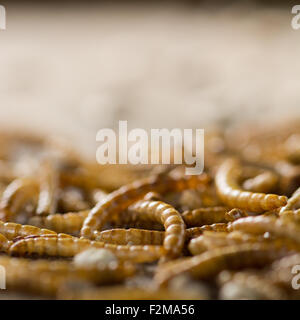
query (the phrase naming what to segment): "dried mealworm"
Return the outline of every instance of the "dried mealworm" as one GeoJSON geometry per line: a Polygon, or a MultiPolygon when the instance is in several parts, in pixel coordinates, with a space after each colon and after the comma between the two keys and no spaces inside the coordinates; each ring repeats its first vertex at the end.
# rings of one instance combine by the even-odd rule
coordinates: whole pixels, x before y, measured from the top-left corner
{"type": "Polygon", "coordinates": [[[58,233],[66,233],[74,235],[78,235],[83,224],[84,219],[85,219],[90,211],[85,211],[75,212],[63,214],[55,214],[44,217],[39,217],[35,216],[29,219],[29,223],[36,226],[41,228],[45,228],[53,230],[58,233]]]}
{"type": "Polygon", "coordinates": [[[181,216],[177,210],[170,205],[165,203],[161,201],[152,201],[142,200],[131,206],[131,210],[142,220],[146,220],[155,221],[164,225],[165,231],[165,236],[164,240],[163,245],[166,251],[166,255],[171,258],[178,257],[181,253],[183,248],[185,237],[185,224],[181,216]]]}
{"type": "Polygon", "coordinates": [[[287,197],[273,194],[257,193],[242,190],[238,183],[239,178],[240,174],[241,168],[238,162],[233,159],[227,159],[219,168],[216,175],[215,181],[218,194],[222,201],[228,206],[247,210],[259,213],[277,208],[286,205],[287,201],[287,197]]]}
{"type": "Polygon", "coordinates": [[[47,235],[52,234],[56,235],[56,232],[49,230],[45,229],[41,229],[37,227],[29,225],[24,225],[8,222],[4,222],[0,221],[0,233],[1,233],[10,240],[12,240],[18,237],[24,237],[32,235],[47,235]]]}
{"type": "Polygon", "coordinates": [[[124,210],[132,204],[146,195],[148,192],[153,191],[160,193],[164,193],[167,191],[179,191],[190,188],[195,188],[200,185],[208,182],[208,177],[204,174],[197,176],[191,176],[185,177],[175,180],[169,177],[162,176],[160,175],[137,181],[123,187],[110,194],[101,202],[96,205],[90,212],[88,216],[85,220],[80,234],[85,238],[93,238],[93,232],[102,227],[108,220],[111,216],[120,214],[124,210]]]}
{"type": "Polygon", "coordinates": [[[37,195],[38,191],[38,187],[37,183],[33,180],[28,178],[21,178],[12,181],[6,188],[3,193],[0,203],[0,216],[1,220],[7,221],[13,219],[16,214],[29,199],[34,200],[37,195]]]}
{"type": "Polygon", "coordinates": [[[209,224],[227,222],[225,215],[230,209],[229,209],[225,207],[209,207],[207,208],[201,208],[190,211],[186,211],[182,213],[182,215],[183,219],[187,226],[192,227],[196,226],[209,225],[209,224]]]}
{"type": "Polygon", "coordinates": [[[187,273],[196,278],[205,279],[213,276],[225,269],[236,269],[254,267],[260,267],[272,262],[276,259],[281,258],[286,252],[286,250],[279,250],[275,245],[264,243],[256,244],[250,244],[243,244],[226,247],[217,248],[196,256],[189,258],[183,258],[173,261],[168,262],[160,266],[156,274],[155,278],[159,285],[166,285],[171,279],[180,274],[187,273]]]}
{"type": "Polygon", "coordinates": [[[113,252],[116,256],[122,260],[128,260],[139,263],[144,262],[151,262],[159,259],[164,253],[164,249],[160,246],[125,246],[109,244],[97,241],[91,241],[87,239],[81,239],[73,237],[59,236],[40,236],[38,237],[31,237],[19,240],[10,247],[9,252],[12,255],[17,255],[21,256],[28,255],[49,256],[72,257],[81,252],[90,248],[104,248],[113,252]]]}
{"type": "Polygon", "coordinates": [[[164,241],[165,233],[160,231],[148,230],[129,228],[131,229],[115,229],[107,230],[100,232],[96,231],[97,235],[95,237],[95,241],[102,241],[106,243],[121,245],[162,245],[163,241],[164,241]]]}

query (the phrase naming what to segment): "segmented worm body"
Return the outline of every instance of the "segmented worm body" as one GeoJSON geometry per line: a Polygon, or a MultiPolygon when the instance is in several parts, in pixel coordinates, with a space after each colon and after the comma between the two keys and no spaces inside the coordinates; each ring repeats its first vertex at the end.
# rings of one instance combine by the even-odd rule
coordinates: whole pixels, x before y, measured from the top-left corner
{"type": "Polygon", "coordinates": [[[278,248],[272,244],[260,243],[262,244],[250,244],[243,244],[219,248],[214,249],[196,256],[189,258],[184,258],[168,262],[163,265],[161,265],[156,274],[155,278],[159,285],[166,285],[171,279],[180,274],[187,273],[196,278],[205,279],[209,278],[215,275],[223,269],[236,269],[254,267],[261,267],[285,255],[287,251],[283,250],[278,250],[278,248]]]}
{"type": "Polygon", "coordinates": [[[53,234],[51,235],[56,235],[57,233],[51,230],[43,229],[41,229],[37,227],[29,225],[25,225],[9,222],[4,222],[0,221],[0,233],[10,240],[13,240],[18,237],[24,237],[32,235],[48,235],[53,234]]]}
{"type": "Polygon", "coordinates": [[[201,184],[207,183],[208,179],[206,175],[196,176],[190,176],[187,178],[183,178],[175,180],[169,177],[157,175],[143,180],[137,181],[129,185],[122,187],[116,191],[108,195],[104,201],[97,204],[90,212],[88,216],[85,220],[81,232],[81,236],[92,239],[94,230],[100,229],[108,220],[110,216],[117,215],[138,200],[145,196],[148,192],[153,191],[162,194],[168,191],[179,191],[190,188],[195,188],[201,184]]]}
{"type": "Polygon", "coordinates": [[[107,230],[100,232],[95,231],[95,240],[118,245],[162,245],[165,237],[165,232],[150,230],[136,229],[132,228],[128,229],[120,229],[115,229],[107,230]]]}
{"type": "Polygon", "coordinates": [[[57,236],[46,236],[30,237],[22,239],[16,242],[10,247],[9,252],[12,255],[26,256],[27,255],[48,256],[68,257],[72,257],[85,250],[92,248],[104,248],[113,252],[116,256],[122,260],[127,260],[139,263],[150,262],[157,260],[164,254],[164,249],[160,246],[122,246],[96,241],[91,241],[87,239],[83,239],[67,236],[57,236]]]}
{"type": "Polygon", "coordinates": [[[33,225],[41,228],[45,228],[53,230],[58,233],[68,233],[74,235],[78,235],[83,224],[84,219],[88,216],[89,211],[85,210],[86,211],[75,212],[63,214],[55,214],[44,217],[39,217],[35,216],[30,219],[29,223],[33,225]]]}
{"type": "Polygon", "coordinates": [[[216,223],[226,222],[225,215],[228,210],[229,212],[229,209],[225,207],[209,207],[207,208],[201,208],[190,211],[187,211],[183,212],[182,216],[186,225],[190,227],[216,223]]]}
{"type": "Polygon", "coordinates": [[[233,159],[227,159],[219,168],[215,178],[216,188],[219,196],[224,203],[230,207],[243,209],[259,213],[277,208],[286,205],[287,201],[287,197],[283,196],[279,196],[274,194],[256,193],[251,192],[242,190],[238,183],[239,178],[241,169],[239,162],[233,159]]]}
{"type": "Polygon", "coordinates": [[[179,212],[174,208],[172,206],[161,201],[152,201],[142,200],[131,206],[131,210],[136,213],[141,220],[149,220],[155,221],[164,225],[165,231],[165,235],[163,245],[166,251],[166,255],[171,258],[178,257],[181,253],[183,248],[185,237],[185,224],[179,212]]]}

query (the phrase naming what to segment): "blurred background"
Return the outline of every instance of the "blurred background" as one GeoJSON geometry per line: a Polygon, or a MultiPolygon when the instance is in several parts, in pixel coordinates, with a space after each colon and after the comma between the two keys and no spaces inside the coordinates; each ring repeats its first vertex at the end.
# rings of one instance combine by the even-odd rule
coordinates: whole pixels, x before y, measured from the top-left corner
{"type": "Polygon", "coordinates": [[[24,128],[67,137],[71,144],[81,148],[86,154],[95,155],[95,137],[98,130],[104,127],[116,128],[119,120],[129,120],[129,128],[209,128],[216,125],[228,125],[250,121],[269,124],[280,119],[300,117],[300,31],[291,29],[291,7],[297,3],[265,1],[201,1],[125,2],[76,1],[22,2],[0,0],[7,10],[7,30],[0,32],[0,127],[24,128]]]}

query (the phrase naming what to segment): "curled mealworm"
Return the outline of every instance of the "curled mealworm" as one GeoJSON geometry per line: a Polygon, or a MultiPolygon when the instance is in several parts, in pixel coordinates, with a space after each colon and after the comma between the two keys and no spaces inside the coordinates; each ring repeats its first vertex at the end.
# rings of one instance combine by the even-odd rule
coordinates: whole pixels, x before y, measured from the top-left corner
{"type": "Polygon", "coordinates": [[[300,228],[296,224],[288,222],[284,220],[266,216],[258,216],[256,217],[250,217],[242,218],[231,223],[228,227],[230,231],[237,230],[252,234],[262,234],[268,232],[275,236],[289,239],[299,244],[300,244],[300,228]]]}
{"type": "Polygon", "coordinates": [[[35,216],[29,219],[29,223],[37,227],[50,229],[58,233],[66,233],[74,235],[78,235],[82,226],[84,219],[88,216],[89,211],[85,210],[86,211],[75,212],[63,214],[55,214],[44,217],[39,217],[35,216]]]}
{"type": "Polygon", "coordinates": [[[142,200],[138,202],[131,206],[130,210],[131,210],[139,216],[137,217],[146,220],[155,221],[164,225],[165,231],[165,235],[163,245],[166,251],[166,255],[171,258],[178,257],[181,253],[183,248],[185,236],[185,224],[181,216],[177,210],[170,205],[165,203],[161,201],[152,201],[142,200]]]}
{"type": "Polygon", "coordinates": [[[110,216],[117,215],[138,200],[145,196],[148,192],[153,191],[160,193],[164,193],[167,191],[179,191],[190,188],[196,188],[200,184],[204,184],[208,182],[208,177],[204,174],[197,176],[190,176],[175,180],[169,177],[163,176],[160,175],[137,181],[131,184],[125,186],[108,195],[104,201],[99,203],[90,211],[88,216],[85,220],[81,232],[81,236],[92,239],[94,230],[100,229],[109,218],[110,216]]]}
{"type": "Polygon", "coordinates": [[[27,178],[21,178],[12,181],[6,188],[3,193],[0,203],[0,216],[1,220],[7,221],[13,219],[16,214],[29,199],[35,200],[38,192],[38,186],[36,182],[31,179],[27,178]]]}
{"type": "Polygon", "coordinates": [[[52,234],[56,235],[56,232],[49,230],[45,229],[41,229],[37,227],[29,225],[23,225],[10,222],[4,222],[0,221],[0,233],[1,233],[10,240],[12,240],[18,237],[25,237],[31,235],[47,235],[52,234]]]}
{"type": "Polygon", "coordinates": [[[274,194],[256,193],[251,192],[247,191],[243,191],[238,184],[241,168],[238,161],[231,159],[227,159],[219,168],[217,172],[215,180],[216,184],[216,188],[219,196],[224,203],[230,207],[233,207],[247,210],[259,213],[277,208],[286,205],[288,199],[284,196],[279,196],[274,194]]]}
{"type": "Polygon", "coordinates": [[[41,236],[37,237],[33,237],[22,239],[16,242],[10,247],[9,252],[12,255],[17,255],[22,256],[27,255],[50,256],[71,257],[89,248],[104,248],[113,252],[116,256],[122,260],[127,260],[138,263],[151,262],[159,259],[164,253],[164,249],[160,246],[125,246],[109,244],[97,241],[91,241],[87,239],[81,239],[73,237],[59,236],[41,236]]]}
{"type": "Polygon", "coordinates": [[[278,248],[272,244],[261,243],[250,244],[243,244],[219,248],[214,249],[199,255],[189,258],[184,258],[174,261],[168,262],[160,266],[156,274],[155,278],[159,285],[166,285],[171,279],[180,274],[187,273],[196,278],[204,279],[209,278],[215,275],[223,269],[237,269],[249,267],[261,267],[281,257],[286,254],[286,250],[278,250],[278,248]]]}

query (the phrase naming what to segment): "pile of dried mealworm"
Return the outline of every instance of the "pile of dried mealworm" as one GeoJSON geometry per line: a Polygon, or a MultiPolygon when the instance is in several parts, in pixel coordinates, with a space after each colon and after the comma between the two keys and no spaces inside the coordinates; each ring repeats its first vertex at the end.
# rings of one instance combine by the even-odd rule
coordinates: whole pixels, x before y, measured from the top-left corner
{"type": "Polygon", "coordinates": [[[292,286],[293,277],[292,268],[300,262],[300,127],[298,123],[281,128],[257,130],[249,128],[207,134],[206,140],[205,172],[198,176],[185,176],[183,167],[162,166],[154,167],[100,166],[83,160],[76,153],[57,141],[26,135],[4,133],[0,134],[0,251],[0,265],[5,268],[7,290],[3,291],[0,298],[8,293],[21,294],[27,297],[41,297],[63,299],[298,299],[300,295],[292,286]]]}

